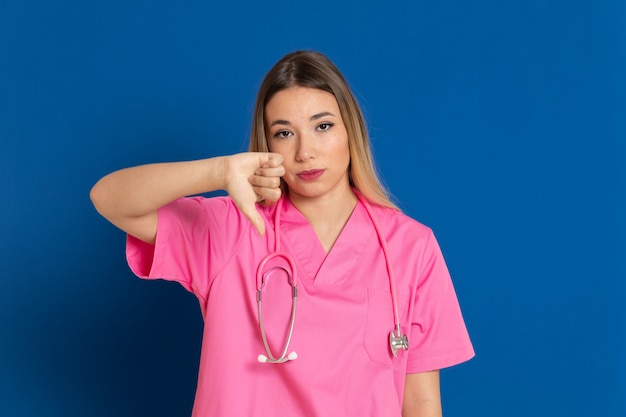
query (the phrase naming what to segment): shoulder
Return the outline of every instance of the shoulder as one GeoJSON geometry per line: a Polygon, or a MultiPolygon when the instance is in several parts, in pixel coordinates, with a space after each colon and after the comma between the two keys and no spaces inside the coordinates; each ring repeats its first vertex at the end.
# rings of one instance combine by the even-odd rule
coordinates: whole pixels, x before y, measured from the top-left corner
{"type": "Polygon", "coordinates": [[[199,232],[204,229],[210,229],[212,234],[234,232],[238,229],[246,227],[245,217],[238,209],[234,202],[230,197],[226,196],[204,197],[206,196],[181,197],[158,210],[160,227],[170,224],[189,229],[199,232]]]}
{"type": "Polygon", "coordinates": [[[206,213],[227,214],[232,210],[236,210],[236,205],[230,197],[226,196],[207,197],[201,196],[194,196],[190,197],[183,197],[173,201],[164,207],[179,214],[192,213],[206,213]]]}
{"type": "Polygon", "coordinates": [[[376,205],[372,205],[372,212],[377,218],[382,230],[389,238],[400,239],[408,241],[413,241],[417,239],[429,239],[433,233],[431,228],[412,218],[399,210],[376,205]]]}

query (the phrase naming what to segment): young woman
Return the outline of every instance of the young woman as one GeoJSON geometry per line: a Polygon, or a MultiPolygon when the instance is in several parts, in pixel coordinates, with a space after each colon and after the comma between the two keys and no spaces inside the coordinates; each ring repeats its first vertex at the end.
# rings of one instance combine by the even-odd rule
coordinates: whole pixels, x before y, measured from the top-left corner
{"type": "Polygon", "coordinates": [[[324,55],[314,52],[295,52],[284,57],[269,71],[260,88],[255,107],[250,152],[193,161],[145,165],[117,171],[99,180],[90,193],[98,212],[127,233],[127,256],[130,267],[140,278],[176,280],[198,298],[205,323],[199,373],[193,416],[441,416],[439,369],[470,359],[474,355],[445,262],[431,230],[401,213],[389,200],[375,173],[362,114],[341,73],[324,55]],[[227,191],[228,197],[207,198],[190,196],[221,189],[227,191]]]}

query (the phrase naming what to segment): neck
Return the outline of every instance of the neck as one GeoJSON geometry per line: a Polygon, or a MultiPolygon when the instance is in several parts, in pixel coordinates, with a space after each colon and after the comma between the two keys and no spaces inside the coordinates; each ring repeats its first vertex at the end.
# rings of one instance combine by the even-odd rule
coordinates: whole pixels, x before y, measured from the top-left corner
{"type": "Polygon", "coordinates": [[[357,197],[350,187],[349,191],[335,194],[329,194],[315,198],[308,198],[295,195],[289,196],[291,202],[307,219],[315,231],[327,254],[329,252],[349,219],[358,201],[357,197]]]}

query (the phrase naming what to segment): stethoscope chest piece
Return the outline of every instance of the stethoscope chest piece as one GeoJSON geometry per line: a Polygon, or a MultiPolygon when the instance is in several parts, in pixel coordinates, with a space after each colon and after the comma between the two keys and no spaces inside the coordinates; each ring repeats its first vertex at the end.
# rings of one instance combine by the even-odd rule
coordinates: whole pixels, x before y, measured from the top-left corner
{"type": "Polygon", "coordinates": [[[394,357],[398,357],[398,350],[402,349],[403,350],[408,350],[408,339],[406,335],[402,333],[402,332],[398,325],[395,329],[390,332],[389,336],[389,340],[391,351],[394,357]]]}

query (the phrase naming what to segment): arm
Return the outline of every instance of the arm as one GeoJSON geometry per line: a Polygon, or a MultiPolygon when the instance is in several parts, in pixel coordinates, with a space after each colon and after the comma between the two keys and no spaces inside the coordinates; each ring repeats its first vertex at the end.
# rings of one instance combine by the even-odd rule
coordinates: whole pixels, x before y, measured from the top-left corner
{"type": "Polygon", "coordinates": [[[275,201],[280,197],[280,178],[284,173],[281,155],[268,153],[244,153],[235,155],[184,162],[164,163],[144,165],[120,170],[103,177],[91,190],[90,197],[97,210],[108,220],[122,230],[148,243],[154,243],[157,229],[157,209],[180,197],[223,189],[229,193],[239,208],[251,221],[260,234],[264,234],[264,224],[255,207],[255,203],[260,200],[275,201]]]}
{"type": "Polygon", "coordinates": [[[410,374],[406,374],[402,412],[402,417],[442,417],[442,411],[440,393],[439,370],[434,371],[410,374]]]}

